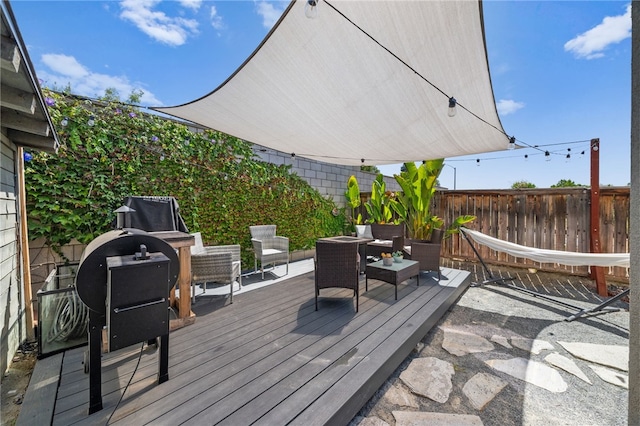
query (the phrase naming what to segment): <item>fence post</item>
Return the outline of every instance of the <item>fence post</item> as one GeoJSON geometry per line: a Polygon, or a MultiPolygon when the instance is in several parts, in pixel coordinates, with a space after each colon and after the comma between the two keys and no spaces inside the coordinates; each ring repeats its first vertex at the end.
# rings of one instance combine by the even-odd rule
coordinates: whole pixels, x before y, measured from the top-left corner
{"type": "MultiPolygon", "coordinates": [[[[590,209],[590,249],[591,253],[601,253],[600,240],[600,198],[599,175],[599,138],[591,139],[591,186],[590,209]]],[[[607,286],[602,267],[591,266],[591,279],[595,279],[598,294],[605,297],[608,296],[607,286]]]]}

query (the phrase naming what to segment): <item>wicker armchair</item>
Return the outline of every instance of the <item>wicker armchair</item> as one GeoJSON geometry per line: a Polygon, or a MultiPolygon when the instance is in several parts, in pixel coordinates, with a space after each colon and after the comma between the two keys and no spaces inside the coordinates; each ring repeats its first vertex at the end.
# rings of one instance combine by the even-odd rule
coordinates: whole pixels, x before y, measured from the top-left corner
{"type": "Polygon", "coordinates": [[[264,265],[280,263],[286,262],[286,274],[288,274],[289,258],[289,238],[276,235],[276,225],[255,225],[250,227],[251,239],[254,251],[254,272],[257,272],[257,264],[259,260],[262,274],[262,279],[264,279],[264,265]]]}
{"type": "Polygon", "coordinates": [[[426,241],[406,240],[411,243],[409,246],[405,246],[404,253],[406,258],[419,262],[421,271],[436,271],[438,274],[438,281],[441,277],[440,268],[440,259],[442,235],[443,235],[441,230],[433,230],[432,232],[431,241],[426,241]]]}
{"type": "Polygon", "coordinates": [[[337,287],[342,288],[353,289],[356,300],[356,312],[358,312],[359,300],[359,279],[360,257],[358,253],[358,242],[340,242],[316,241],[315,272],[315,307],[318,311],[318,300],[320,289],[337,287]]]}
{"type": "Polygon", "coordinates": [[[366,252],[367,256],[380,257],[382,253],[386,253],[398,251],[402,251],[404,244],[405,224],[400,224],[396,225],[392,224],[371,224],[371,233],[374,239],[374,241],[367,243],[366,252]]]}
{"type": "Polygon", "coordinates": [[[240,288],[242,288],[240,245],[227,245],[203,246],[200,233],[194,233],[195,241],[195,245],[191,247],[192,293],[193,302],[195,301],[196,293],[196,284],[203,284],[203,293],[206,292],[206,287],[207,283],[218,283],[230,286],[230,303],[233,303],[233,293],[234,281],[238,281],[240,288]]]}

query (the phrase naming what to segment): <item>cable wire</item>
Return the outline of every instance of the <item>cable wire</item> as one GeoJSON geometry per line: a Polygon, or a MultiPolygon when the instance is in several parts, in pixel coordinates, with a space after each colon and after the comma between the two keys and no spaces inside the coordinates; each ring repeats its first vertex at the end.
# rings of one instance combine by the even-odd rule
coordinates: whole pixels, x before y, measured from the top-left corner
{"type": "Polygon", "coordinates": [[[132,374],[119,399],[117,403],[106,422],[105,425],[108,425],[112,417],[116,411],[120,404],[127,390],[130,385],[135,374],[136,373],[140,363],[143,352],[144,346],[144,341],[141,346],[138,359],[136,365],[132,374]]]}

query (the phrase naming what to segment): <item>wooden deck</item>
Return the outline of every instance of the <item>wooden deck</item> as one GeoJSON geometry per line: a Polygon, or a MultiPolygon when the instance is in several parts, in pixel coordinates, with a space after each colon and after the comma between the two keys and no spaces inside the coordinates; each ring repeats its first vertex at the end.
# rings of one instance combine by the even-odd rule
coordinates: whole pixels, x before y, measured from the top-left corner
{"type": "Polygon", "coordinates": [[[127,425],[133,424],[248,425],[298,425],[347,424],[470,284],[470,272],[444,268],[440,283],[433,273],[421,273],[419,288],[414,278],[398,286],[398,301],[394,300],[394,286],[375,280],[369,280],[369,291],[365,293],[362,275],[359,313],[355,313],[353,293],[339,288],[321,290],[318,312],[314,310],[314,276],[309,273],[235,296],[232,306],[223,298],[203,298],[192,308],[197,315],[196,323],[170,333],[169,381],[157,385],[158,354],[148,347],[143,351],[138,368],[122,400],[114,410],[139,361],[140,345],[103,355],[102,380],[103,410],[88,416],[89,381],[82,364],[85,348],[75,349],[38,361],[17,424],[104,424],[127,425]]]}

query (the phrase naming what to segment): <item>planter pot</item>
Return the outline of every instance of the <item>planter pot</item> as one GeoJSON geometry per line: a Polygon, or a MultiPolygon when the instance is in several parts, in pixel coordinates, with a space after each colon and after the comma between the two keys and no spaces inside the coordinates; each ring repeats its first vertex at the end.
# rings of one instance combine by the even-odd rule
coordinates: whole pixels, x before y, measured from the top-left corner
{"type": "Polygon", "coordinates": [[[401,263],[403,260],[403,256],[395,256],[394,258],[393,256],[393,261],[396,263],[401,263]]]}
{"type": "Polygon", "coordinates": [[[387,266],[391,266],[393,262],[393,259],[391,258],[383,258],[382,261],[383,261],[383,265],[387,266]]]}

